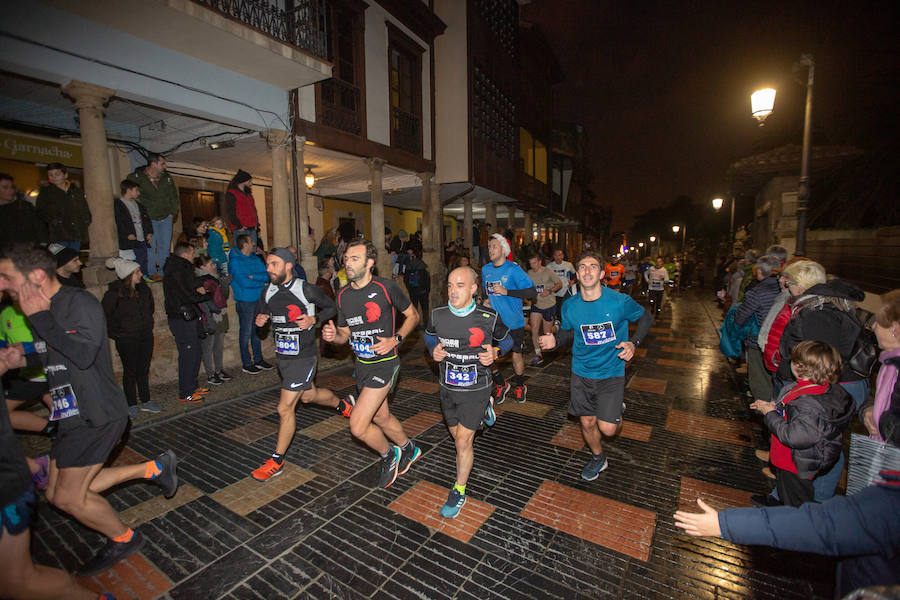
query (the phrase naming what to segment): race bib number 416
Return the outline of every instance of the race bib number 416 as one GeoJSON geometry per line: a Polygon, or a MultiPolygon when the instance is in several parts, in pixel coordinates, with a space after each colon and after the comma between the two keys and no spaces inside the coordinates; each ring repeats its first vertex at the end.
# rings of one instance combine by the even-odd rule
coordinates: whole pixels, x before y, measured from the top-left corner
{"type": "Polygon", "coordinates": [[[581,325],[581,331],[585,345],[600,345],[615,341],[616,337],[614,328],[612,322],[606,322],[597,324],[585,324],[581,325]]]}

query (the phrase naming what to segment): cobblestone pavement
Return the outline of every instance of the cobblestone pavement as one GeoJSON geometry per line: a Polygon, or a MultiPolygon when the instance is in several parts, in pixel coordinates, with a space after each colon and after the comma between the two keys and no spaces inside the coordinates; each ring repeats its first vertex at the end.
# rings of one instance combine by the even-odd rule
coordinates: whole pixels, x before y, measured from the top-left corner
{"type": "MultiPolygon", "coordinates": [[[[377,456],[351,438],[346,420],[323,408],[300,406],[297,412],[297,435],[288,453],[286,472],[266,484],[248,476],[272,452],[277,427],[276,388],[206,406],[163,421],[135,425],[118,460],[128,464],[172,448],[179,457],[182,486],[173,500],[164,501],[158,488],[138,482],[115,489],[108,498],[131,526],[140,526],[148,541],[143,551],[84,584],[127,598],[203,599],[208,598],[534,598],[606,598],[801,599],[830,597],[833,563],[820,557],[738,546],[719,540],[697,540],[678,534],[671,514],[700,495],[716,507],[749,505],[749,495],[769,488],[754,454],[753,438],[761,433],[751,425],[733,372],[718,350],[711,295],[686,294],[666,308],[628,370],[626,423],[620,436],[605,445],[611,467],[591,483],[579,476],[588,456],[575,421],[566,416],[570,363],[566,355],[527,371],[528,402],[502,404],[496,424],[476,437],[474,470],[467,489],[471,497],[457,520],[447,521],[436,515],[455,477],[454,446],[441,419],[436,382],[419,341],[406,355],[392,409],[424,451],[423,457],[388,490],[377,489],[377,456]]],[[[42,502],[32,544],[37,561],[70,569],[103,544],[102,538],[42,502]]],[[[318,376],[317,383],[343,394],[352,390],[351,367],[340,366],[318,376]]]]}

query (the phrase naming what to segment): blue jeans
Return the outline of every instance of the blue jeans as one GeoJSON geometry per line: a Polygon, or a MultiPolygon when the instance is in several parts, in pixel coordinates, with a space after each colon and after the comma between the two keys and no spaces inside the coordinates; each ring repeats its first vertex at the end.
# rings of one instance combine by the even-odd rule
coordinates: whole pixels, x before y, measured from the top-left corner
{"type": "Polygon", "coordinates": [[[173,218],[171,215],[160,221],[152,220],[153,231],[153,235],[148,255],[148,264],[149,274],[161,274],[166,260],[169,256],[172,236],[172,228],[173,218]]]}
{"type": "Polygon", "coordinates": [[[246,235],[250,236],[255,251],[257,246],[258,240],[257,232],[255,228],[245,228],[243,229],[238,229],[233,232],[233,238],[235,242],[234,247],[237,247],[237,240],[238,236],[242,235],[246,235]]]}
{"type": "Polygon", "coordinates": [[[135,255],[137,264],[139,264],[141,271],[144,275],[148,275],[148,247],[146,242],[138,242],[136,246],[132,249],[135,255]]]}
{"type": "Polygon", "coordinates": [[[256,333],[256,327],[254,322],[256,315],[257,302],[252,301],[248,302],[236,301],[236,310],[239,320],[239,342],[242,365],[246,367],[262,360],[261,340],[256,333]],[[248,346],[248,342],[252,348],[252,358],[248,346]]]}

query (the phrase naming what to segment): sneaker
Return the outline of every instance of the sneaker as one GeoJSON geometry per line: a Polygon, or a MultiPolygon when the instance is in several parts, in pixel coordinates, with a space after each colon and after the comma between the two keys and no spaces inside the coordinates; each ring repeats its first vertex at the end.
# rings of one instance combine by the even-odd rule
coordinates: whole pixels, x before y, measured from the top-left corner
{"type": "Polygon", "coordinates": [[[153,481],[162,487],[166,499],[171,499],[175,494],[178,488],[177,461],[175,453],[171,449],[158,456],[155,460],[158,464],[162,466],[162,471],[153,481]]]}
{"type": "Polygon", "coordinates": [[[251,476],[258,481],[265,481],[271,478],[279,475],[283,472],[284,462],[280,464],[276,462],[273,458],[269,458],[262,466],[251,472],[251,476]]]}
{"type": "Polygon", "coordinates": [[[76,574],[80,577],[89,577],[107,570],[117,563],[140,550],[145,543],[145,539],[139,530],[135,530],[131,542],[116,542],[108,538],[106,545],[89,561],[77,570],[76,574]]]}
{"type": "Polygon", "coordinates": [[[224,379],[223,381],[216,373],[212,376],[207,378],[207,383],[211,385],[220,385],[224,383],[224,379]]]}
{"type": "Polygon", "coordinates": [[[496,421],[496,414],[493,407],[493,398],[491,397],[484,416],[483,421],[484,425],[489,427],[494,425],[496,421]]]}
{"type": "Polygon", "coordinates": [[[198,403],[202,402],[202,397],[193,395],[188,395],[183,398],[179,398],[178,401],[182,403],[198,403]]]}
{"type": "Polygon", "coordinates": [[[153,413],[157,413],[162,412],[162,408],[156,403],[152,401],[148,401],[150,402],[145,402],[140,404],[140,410],[153,413]]]}
{"type": "Polygon", "coordinates": [[[232,376],[223,370],[219,371],[215,374],[219,377],[218,378],[225,382],[233,380],[232,376]]]}
{"type": "Polygon", "coordinates": [[[411,451],[407,452],[401,449],[401,455],[398,467],[398,474],[405,474],[410,469],[411,465],[421,457],[422,453],[419,447],[413,443],[413,448],[411,451]]]}
{"type": "Polygon", "coordinates": [[[494,384],[491,396],[494,404],[498,405],[503,403],[506,395],[510,389],[511,385],[507,382],[503,384],[494,384]]]}
{"type": "Polygon", "coordinates": [[[254,364],[260,369],[268,371],[269,370],[271,370],[275,367],[273,365],[263,360],[261,360],[254,364]]]}
{"type": "Polygon", "coordinates": [[[770,451],[766,450],[759,450],[759,449],[755,451],[755,455],[758,460],[768,463],[770,458],[770,451]]]}
{"type": "Polygon", "coordinates": [[[762,469],[762,472],[767,478],[772,479],[776,479],[776,477],[772,470],[767,466],[762,469]]]}
{"type": "Polygon", "coordinates": [[[163,276],[159,274],[153,274],[149,276],[152,281],[154,282],[158,282],[163,280],[163,276]]]}
{"type": "Polygon", "coordinates": [[[355,397],[352,395],[348,395],[347,397],[339,400],[339,404],[337,408],[341,415],[347,418],[351,416],[352,411],[355,406],[355,397]]]}
{"type": "Polygon", "coordinates": [[[530,362],[530,366],[538,366],[543,363],[543,359],[541,355],[537,354],[536,354],[530,362]]]}
{"type": "Polygon", "coordinates": [[[769,494],[764,495],[762,494],[755,494],[750,496],[750,502],[755,506],[761,508],[779,506],[783,505],[780,501],[769,494]]]}
{"type": "Polygon", "coordinates": [[[38,467],[38,471],[32,474],[32,479],[37,489],[42,491],[46,489],[49,479],[49,464],[50,460],[49,455],[43,455],[34,459],[34,461],[38,467]]]}
{"type": "Polygon", "coordinates": [[[129,419],[134,420],[138,418],[140,410],[140,407],[137,405],[128,405],[128,413],[129,419]]]}
{"type": "Polygon", "coordinates": [[[524,403],[526,400],[527,385],[526,387],[523,383],[522,385],[518,385],[513,388],[514,400],[518,403],[524,403]]]}
{"type": "Polygon", "coordinates": [[[151,278],[151,277],[147,275],[143,275],[142,278],[142,280],[146,283],[151,283],[155,281],[151,278]]]}
{"type": "Polygon", "coordinates": [[[194,396],[205,396],[209,394],[210,392],[210,388],[206,387],[199,386],[193,393],[194,396]]]}
{"type": "Polygon", "coordinates": [[[457,489],[453,488],[450,492],[447,500],[440,510],[440,516],[447,518],[453,518],[457,517],[467,498],[465,494],[460,493],[457,489]]]}
{"type": "Polygon", "coordinates": [[[386,488],[393,484],[397,477],[401,454],[400,448],[396,446],[391,446],[388,455],[381,460],[381,470],[379,484],[381,488],[386,488]]]}
{"type": "Polygon", "coordinates": [[[599,473],[605,470],[608,466],[608,461],[604,453],[599,454],[601,455],[594,455],[584,468],[581,475],[582,479],[589,481],[595,480],[599,475],[599,473]]]}
{"type": "Polygon", "coordinates": [[[256,365],[251,365],[247,366],[243,366],[242,369],[243,372],[253,375],[261,373],[263,369],[256,365]]]}

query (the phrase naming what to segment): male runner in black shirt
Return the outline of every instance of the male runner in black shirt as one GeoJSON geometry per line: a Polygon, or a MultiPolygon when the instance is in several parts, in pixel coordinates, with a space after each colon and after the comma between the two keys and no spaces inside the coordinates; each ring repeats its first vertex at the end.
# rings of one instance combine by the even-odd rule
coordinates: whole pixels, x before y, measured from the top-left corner
{"type": "Polygon", "coordinates": [[[440,511],[441,516],[455,519],[466,500],[466,484],[474,462],[473,439],[482,422],[489,426],[493,425],[495,418],[491,393],[492,380],[490,368],[495,358],[495,345],[503,355],[512,348],[512,340],[507,328],[494,310],[477,304],[473,298],[478,288],[476,272],[468,266],[452,270],[448,278],[449,305],[434,308],[426,332],[426,346],[440,366],[441,377],[440,386],[441,404],[446,423],[455,441],[457,456],[457,477],[447,501],[440,511]]]}
{"type": "Polygon", "coordinates": [[[132,479],[150,479],[162,487],[167,498],[174,496],[177,488],[176,458],[171,450],[150,461],[128,466],[104,468],[104,464],[121,439],[129,420],[124,394],[113,376],[105,316],[98,300],[86,290],[61,285],[56,277],[54,257],[46,250],[19,245],[5,252],[0,259],[0,286],[7,288],[31,323],[35,334],[35,352],[25,357],[20,346],[12,346],[18,351],[14,358],[7,354],[7,362],[11,368],[42,365],[47,377],[53,405],[50,420],[59,422],[58,432],[50,451],[51,462],[46,497],[56,507],[109,538],[106,546],[80,568],[77,574],[87,576],[102,572],[139,549],[145,544],[142,534],[126,526],[100,492],[132,479]]]}
{"type": "Polygon", "coordinates": [[[344,267],[350,283],[337,293],[338,325],[330,321],[322,328],[322,337],[325,341],[340,344],[350,342],[356,356],[356,372],[358,395],[350,420],[351,433],[382,456],[380,483],[381,487],[388,487],[421,456],[421,450],[408,438],[401,424],[389,411],[387,396],[396,383],[400,363],[397,348],[402,341],[415,327],[419,319],[418,313],[396,283],[389,279],[371,275],[377,255],[376,247],[368,240],[357,238],[349,243],[344,254],[344,267]],[[406,318],[400,330],[396,330],[396,313],[398,309],[406,318]],[[398,445],[390,446],[387,437],[398,445]]]}
{"type": "Polygon", "coordinates": [[[295,411],[298,398],[303,404],[312,403],[335,408],[346,417],[350,416],[354,402],[353,395],[341,400],[330,390],[316,387],[313,382],[317,363],[317,348],[315,336],[315,326],[333,318],[337,313],[334,302],[318,287],[294,276],[294,256],[287,248],[275,248],[269,253],[266,263],[270,283],[264,288],[259,301],[255,325],[260,328],[271,319],[278,365],[282,378],[282,387],[278,407],[280,421],[276,451],[268,461],[250,474],[255,480],[264,481],[282,473],[285,454],[295,433],[295,411]]]}

